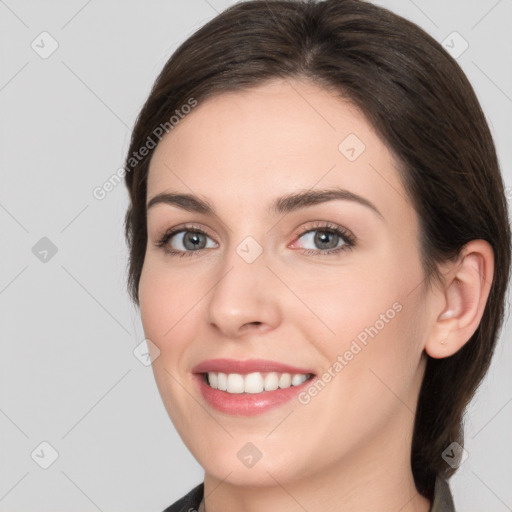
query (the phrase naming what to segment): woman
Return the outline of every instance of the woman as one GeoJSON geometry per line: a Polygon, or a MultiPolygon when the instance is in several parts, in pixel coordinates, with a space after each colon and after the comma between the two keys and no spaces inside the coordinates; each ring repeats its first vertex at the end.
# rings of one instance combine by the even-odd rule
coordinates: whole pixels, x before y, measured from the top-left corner
{"type": "Polygon", "coordinates": [[[510,264],[510,232],[503,184],[490,131],[472,88],[461,69],[436,41],[415,25],[382,8],[359,0],[295,1],[252,1],[235,4],[201,28],[179,47],[162,70],[135,124],[126,165],[130,204],[126,217],[126,235],[130,250],[129,291],[140,309],[158,388],[169,415],[184,442],[205,471],[204,481],[166,511],[198,509],[214,512],[225,510],[454,511],[448,480],[464,457],[461,417],[488,367],[501,326],[510,264]]]}

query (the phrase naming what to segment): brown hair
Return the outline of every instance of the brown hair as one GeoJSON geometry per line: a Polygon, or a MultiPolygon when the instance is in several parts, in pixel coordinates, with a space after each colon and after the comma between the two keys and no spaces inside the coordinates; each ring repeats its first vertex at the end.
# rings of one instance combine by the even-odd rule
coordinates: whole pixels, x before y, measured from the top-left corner
{"type": "Polygon", "coordinates": [[[211,96],[231,91],[240,91],[274,78],[307,79],[350,101],[362,111],[399,163],[403,182],[420,219],[420,244],[426,284],[440,277],[437,264],[457,256],[463,245],[474,239],[485,239],[493,247],[495,261],[495,275],[480,325],[470,340],[453,356],[442,359],[429,358],[419,397],[412,444],[411,466],[418,491],[431,498],[436,475],[451,476],[455,470],[445,463],[440,454],[454,441],[463,444],[462,414],[488,368],[503,320],[505,295],[510,271],[510,229],[503,183],[493,141],[486,120],[470,83],[458,65],[433,38],[416,25],[385,9],[360,0],[249,0],[230,7],[207,23],[179,46],[161,71],[136,121],[126,162],[134,169],[124,175],[131,202],[126,214],[125,233],[129,249],[128,289],[134,302],[139,305],[138,288],[147,242],[146,219],[146,187],[151,151],[134,167],[133,154],[159,131],[155,129],[192,98],[200,102],[211,96]]]}

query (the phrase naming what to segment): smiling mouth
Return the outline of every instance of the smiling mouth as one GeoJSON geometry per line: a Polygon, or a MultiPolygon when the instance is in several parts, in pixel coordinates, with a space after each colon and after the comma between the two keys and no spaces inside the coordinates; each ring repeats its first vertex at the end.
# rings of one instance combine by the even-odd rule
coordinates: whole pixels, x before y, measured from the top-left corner
{"type": "Polygon", "coordinates": [[[245,374],[217,372],[212,371],[201,374],[203,381],[211,388],[233,394],[257,394],[269,392],[279,389],[285,389],[302,385],[306,381],[311,380],[315,375],[311,373],[303,374],[297,374],[282,372],[254,372],[245,374]]]}

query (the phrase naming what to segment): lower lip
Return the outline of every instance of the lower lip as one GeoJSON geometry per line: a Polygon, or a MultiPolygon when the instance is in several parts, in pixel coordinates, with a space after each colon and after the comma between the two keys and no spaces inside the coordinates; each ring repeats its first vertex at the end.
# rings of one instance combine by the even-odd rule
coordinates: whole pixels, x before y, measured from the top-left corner
{"type": "Polygon", "coordinates": [[[259,393],[231,393],[213,388],[205,382],[203,374],[193,374],[198,382],[200,391],[206,402],[219,411],[225,413],[233,415],[252,416],[260,414],[288,402],[294,398],[302,391],[311,384],[315,377],[309,379],[297,386],[290,386],[289,388],[266,391],[259,393]]]}

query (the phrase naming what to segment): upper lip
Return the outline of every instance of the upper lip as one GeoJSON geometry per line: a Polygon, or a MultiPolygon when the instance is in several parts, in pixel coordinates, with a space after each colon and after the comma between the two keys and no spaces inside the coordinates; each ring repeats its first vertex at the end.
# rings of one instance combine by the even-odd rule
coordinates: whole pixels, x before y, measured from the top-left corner
{"type": "Polygon", "coordinates": [[[199,373],[218,372],[229,373],[246,374],[254,372],[274,372],[296,374],[314,374],[310,369],[300,368],[270,360],[258,359],[240,360],[220,358],[218,359],[212,359],[203,361],[192,368],[192,373],[199,373]]]}

